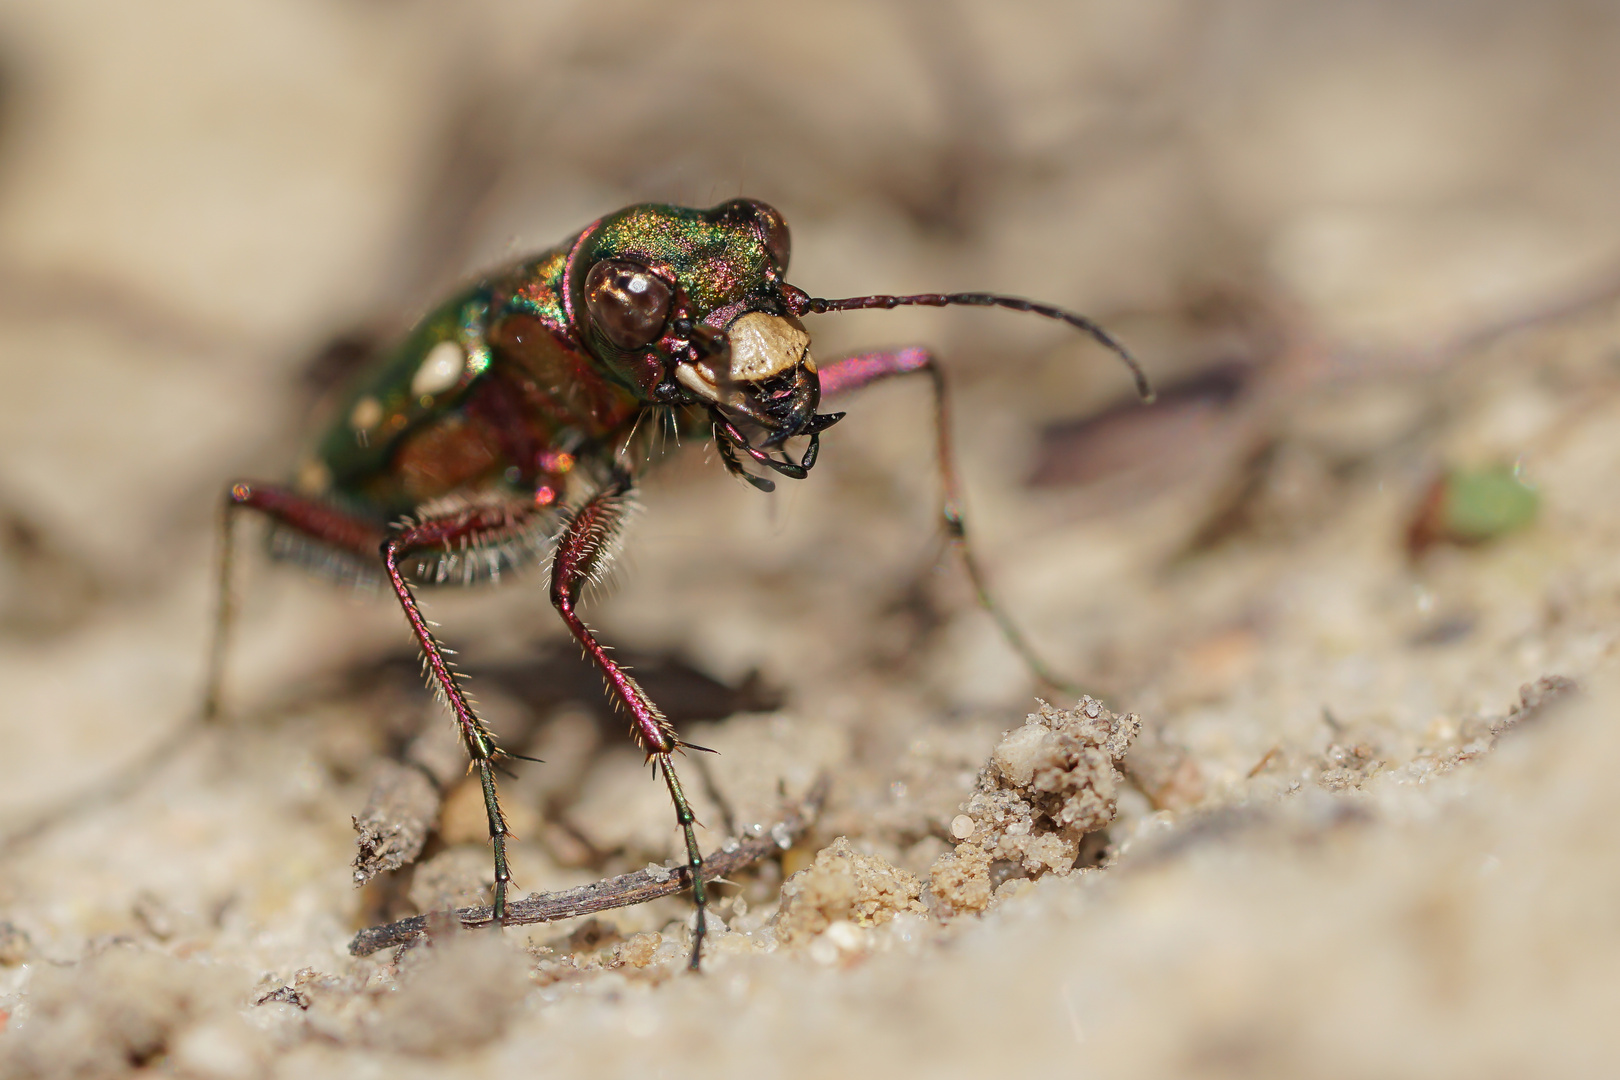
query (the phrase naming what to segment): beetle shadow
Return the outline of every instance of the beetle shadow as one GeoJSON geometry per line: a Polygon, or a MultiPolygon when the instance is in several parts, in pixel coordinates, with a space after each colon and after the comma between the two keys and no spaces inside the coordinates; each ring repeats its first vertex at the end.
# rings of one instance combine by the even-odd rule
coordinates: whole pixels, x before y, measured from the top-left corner
{"type": "MultiPolygon", "coordinates": [[[[587,712],[606,736],[624,739],[624,721],[603,693],[601,672],[568,644],[538,644],[530,657],[494,663],[469,663],[461,666],[472,688],[489,687],[522,706],[530,718],[526,730],[501,733],[513,745],[523,745],[548,716],[565,707],[587,712]]],[[[766,683],[756,670],[735,685],[715,678],[673,652],[622,650],[614,652],[677,728],[704,721],[719,721],[738,713],[774,711],[781,708],[786,698],[780,688],[766,683]]],[[[348,675],[350,686],[384,684],[421,693],[420,658],[400,651],[348,675]]]]}

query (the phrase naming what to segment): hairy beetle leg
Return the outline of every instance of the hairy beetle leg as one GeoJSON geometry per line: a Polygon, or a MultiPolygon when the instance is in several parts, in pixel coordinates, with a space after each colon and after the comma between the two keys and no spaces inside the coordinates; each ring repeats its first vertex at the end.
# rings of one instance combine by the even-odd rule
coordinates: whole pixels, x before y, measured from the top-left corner
{"type": "MultiPolygon", "coordinates": [[[[503,753],[475,711],[398,565],[400,558],[412,551],[469,541],[512,528],[513,520],[506,511],[470,511],[447,518],[424,521],[387,536],[368,523],[277,485],[238,481],[228,491],[223,519],[219,618],[208,686],[210,712],[218,712],[226,638],[231,614],[230,589],[232,522],[236,509],[252,508],[307,537],[363,558],[380,551],[387,576],[421,648],[432,683],[450,709],[483,790],[495,864],[493,910],[496,923],[504,920],[510,873],[505,850],[508,828],[499,804],[494,768],[503,753]]],[[[707,889],[701,875],[702,859],[695,832],[696,819],[673,766],[672,756],[682,745],[668,721],[629,673],[614,661],[576,612],[580,591],[604,569],[622,521],[631,484],[623,478],[579,507],[559,538],[552,568],[551,599],[565,623],[606,677],[612,695],[631,714],[633,734],[663,776],[684,835],[696,914],[691,968],[698,968],[706,929],[707,889]]]]}
{"type": "Polygon", "coordinates": [[[890,351],[859,354],[821,365],[820,383],[824,400],[850,393],[879,381],[901,375],[924,373],[931,379],[935,410],[936,454],[943,490],[941,517],[947,537],[960,554],[980,606],[990,615],[1003,637],[1040,682],[1071,696],[1078,696],[1082,689],[1056,676],[990,592],[986,577],[967,534],[951,436],[948,392],[944,372],[931,352],[917,346],[890,351]]]}
{"type": "Polygon", "coordinates": [[[422,650],[430,681],[453,715],[464,746],[479,777],[487,813],[494,863],[493,915],[497,925],[505,919],[507,889],[511,879],[504,843],[509,832],[499,801],[494,769],[503,752],[476,712],[397,564],[401,556],[416,550],[467,541],[475,544],[481,537],[511,529],[513,519],[510,511],[472,510],[446,518],[423,521],[388,536],[370,524],[279,486],[252,482],[236,482],[228,489],[221,564],[221,606],[206,708],[218,711],[226,628],[231,612],[229,598],[231,518],[237,508],[251,508],[310,538],[359,557],[381,557],[388,578],[422,650]]]}
{"type": "Polygon", "coordinates": [[[630,674],[609,656],[607,651],[576,611],[582,587],[599,576],[611,554],[612,545],[622,523],[631,485],[628,476],[583,504],[574,514],[559,538],[553,559],[549,598],[582,648],[604,675],[611,695],[630,715],[632,735],[664,778],[675,810],[677,823],[683,831],[695,907],[694,938],[688,967],[698,971],[706,928],[707,889],[702,877],[702,857],[695,833],[696,820],[673,766],[672,754],[683,745],[667,719],[630,674]]]}
{"type": "Polygon", "coordinates": [[[431,630],[398,566],[399,556],[425,547],[448,546],[464,541],[475,544],[481,536],[505,531],[511,519],[503,514],[487,520],[480,512],[472,511],[444,520],[431,520],[406,528],[384,541],[380,548],[387,575],[422,649],[433,685],[452,712],[464,746],[480,779],[494,862],[493,921],[503,925],[506,914],[506,894],[511,878],[504,845],[510,831],[500,805],[494,770],[501,751],[489,729],[477,715],[441,645],[431,630]]]}

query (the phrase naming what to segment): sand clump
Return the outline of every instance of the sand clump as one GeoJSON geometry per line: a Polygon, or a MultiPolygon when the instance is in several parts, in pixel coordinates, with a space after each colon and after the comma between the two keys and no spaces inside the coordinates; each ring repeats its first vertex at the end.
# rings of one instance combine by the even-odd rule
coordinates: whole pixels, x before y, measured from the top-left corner
{"type": "Polygon", "coordinates": [[[1064,873],[1074,869],[1087,837],[1105,828],[1114,818],[1122,775],[1120,763],[1142,725],[1135,713],[1121,717],[1087,695],[1072,710],[1060,710],[1043,701],[1022,727],[1004,734],[979,778],[977,789],[950,825],[956,848],[940,856],[929,873],[934,900],[946,914],[986,910],[995,894],[992,872],[997,864],[1007,864],[1009,876],[1035,878],[1050,872],[1064,873]]]}
{"type": "Polygon", "coordinates": [[[645,968],[651,966],[657,958],[659,948],[663,942],[663,936],[657,932],[645,931],[632,935],[624,941],[615,946],[612,961],[613,966],[625,966],[635,968],[645,968]]]}
{"type": "Polygon", "coordinates": [[[845,923],[862,928],[885,924],[901,913],[924,915],[927,910],[920,900],[923,889],[920,879],[877,856],[858,852],[844,836],[818,852],[812,864],[783,883],[781,907],[775,926],[775,941],[788,947],[807,943],[836,924],[845,923]]]}

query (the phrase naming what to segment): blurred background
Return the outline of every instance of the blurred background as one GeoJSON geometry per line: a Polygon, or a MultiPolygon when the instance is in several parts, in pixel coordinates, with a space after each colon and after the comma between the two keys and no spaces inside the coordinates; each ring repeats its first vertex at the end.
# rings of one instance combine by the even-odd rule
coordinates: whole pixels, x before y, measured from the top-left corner
{"type": "MultiPolygon", "coordinates": [[[[395,333],[470,274],[557,243],[597,216],[638,200],[705,206],[742,194],[774,204],[793,228],[792,281],[817,296],[966,289],[1022,294],[1089,313],[1127,342],[1161,386],[1162,404],[1141,410],[1115,360],[1062,327],[1005,312],[900,310],[813,318],[816,356],[915,342],[936,348],[951,374],[971,525],[994,587],[1052,667],[1149,721],[1134,810],[1139,816],[1243,796],[1343,764],[1325,749],[1345,722],[1381,761],[1407,761],[1470,716],[1505,711],[1521,681],[1593,665],[1613,651],[1615,516],[1603,508],[1617,448],[1601,438],[1617,373],[1608,301],[1620,286],[1620,7],[1600,0],[1285,3],[1280,0],[893,0],[867,3],[201,0],[141,4],[0,3],[0,598],[0,821],[14,826],[140,756],[195,711],[210,626],[215,506],[228,478],[285,476],[323,384],[322,356],[395,333]],[[1423,510],[1454,470],[1512,468],[1540,493],[1540,519],[1526,538],[1487,550],[1423,510]],[[1523,334],[1585,318],[1570,338],[1525,348],[1523,334]]],[[[844,832],[905,799],[903,776],[942,755],[968,771],[1040,689],[978,610],[940,538],[926,390],[900,382],[852,399],[812,478],[762,498],[692,448],[649,477],[618,588],[591,612],[606,638],[640,657],[675,713],[697,722],[768,709],[836,732],[844,832]]],[[[392,604],[311,581],[254,553],[242,575],[243,625],[231,660],[233,712],[272,719],[396,683],[408,641],[392,604]]],[[[495,720],[530,740],[551,711],[601,707],[557,658],[560,631],[535,582],[430,600],[447,639],[487,674],[495,720]]],[[[351,742],[308,751],[328,848],[309,858],[344,905],[347,815],[358,811],[368,758],[400,733],[373,718],[351,742]]],[[[939,841],[894,817],[869,838],[901,863],[925,868],[939,841]]],[[[589,740],[574,775],[533,796],[543,815],[567,813],[608,750],[589,740]]],[[[124,901],[106,895],[36,920],[67,941],[124,901]]],[[[643,850],[611,828],[591,840],[632,860],[662,854],[664,810],[643,850]]],[[[44,863],[0,899],[20,911],[46,895],[44,863]]],[[[951,813],[959,784],[923,814],[951,813]]]]}
{"type": "MultiPolygon", "coordinates": [[[[1029,295],[1095,314],[1130,342],[1162,385],[1206,373],[1171,419],[1117,432],[1074,428],[1127,396],[1128,384],[1106,355],[1054,326],[1004,313],[903,311],[818,318],[817,354],[917,341],[939,349],[957,380],[959,434],[976,525],[995,577],[1064,671],[1110,686],[1093,640],[1039,603],[1055,577],[1105,590],[1121,555],[1041,540],[1106,501],[1138,501],[1188,479],[1206,498],[1232,451],[1212,415],[1236,412],[1255,370],[1283,362],[1292,381],[1443,364],[1461,341],[1611,289],[1620,263],[1620,73],[1612,63],[1620,16],[1605,2],[1507,3],[822,3],[244,3],[9,4],[0,15],[0,353],[12,381],[0,426],[1,600],[17,755],[114,753],[102,735],[76,736],[78,718],[119,713],[120,744],[138,743],[186,711],[203,651],[214,494],[230,475],[282,476],[306,431],[312,359],[343,336],[384,337],[477,270],[556,243],[599,214],[641,199],[705,206],[744,192],[782,208],[794,230],[793,280],[816,294],[982,288],[1029,295]],[[144,627],[133,650],[112,626],[144,627]]],[[[725,563],[770,537],[776,576],[807,578],[847,602],[850,582],[888,582],[891,601],[928,558],[933,477],[921,388],[893,386],[857,402],[811,489],[853,483],[890,508],[891,528],[836,541],[821,519],[825,490],[754,499],[698,463],[648,493],[654,509],[631,542],[636,598],[602,616],[649,648],[688,640],[705,591],[724,587],[725,563]],[[724,553],[693,593],[668,582],[671,530],[724,553]],[[730,515],[769,519],[735,542],[730,515]],[[683,504],[703,509],[690,526],[668,516],[683,504]]],[[[245,693],[372,650],[381,620],[340,608],[284,571],[249,604],[245,693]],[[278,632],[254,639],[255,620],[281,615],[278,632]]],[[[970,618],[957,651],[994,653],[978,695],[1007,702],[1023,690],[983,622],[970,618]]],[[[734,676],[780,651],[758,633],[714,631],[708,662],[734,676]]],[[[1170,519],[1134,540],[1161,556],[1197,524],[1170,519]]],[[[44,771],[6,786],[5,806],[32,799],[44,771]]]]}

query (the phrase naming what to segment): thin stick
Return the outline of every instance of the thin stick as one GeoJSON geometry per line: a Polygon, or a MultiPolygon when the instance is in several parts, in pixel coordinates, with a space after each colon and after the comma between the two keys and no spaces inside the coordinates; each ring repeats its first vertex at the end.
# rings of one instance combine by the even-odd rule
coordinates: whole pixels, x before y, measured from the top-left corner
{"type": "MultiPolygon", "coordinates": [[[[571,889],[529,897],[507,904],[504,926],[536,924],[628,906],[684,891],[691,886],[690,868],[682,864],[659,871],[642,870],[571,889]]],[[[731,850],[720,849],[703,858],[702,879],[709,882],[792,846],[816,820],[827,793],[828,782],[824,776],[815,784],[802,802],[766,833],[741,839],[731,850]]],[[[367,928],[356,935],[348,946],[351,954],[361,957],[389,947],[412,944],[427,935],[430,916],[420,915],[389,924],[367,928]]],[[[463,928],[492,924],[492,911],[488,905],[459,909],[454,914],[463,928]]]]}

